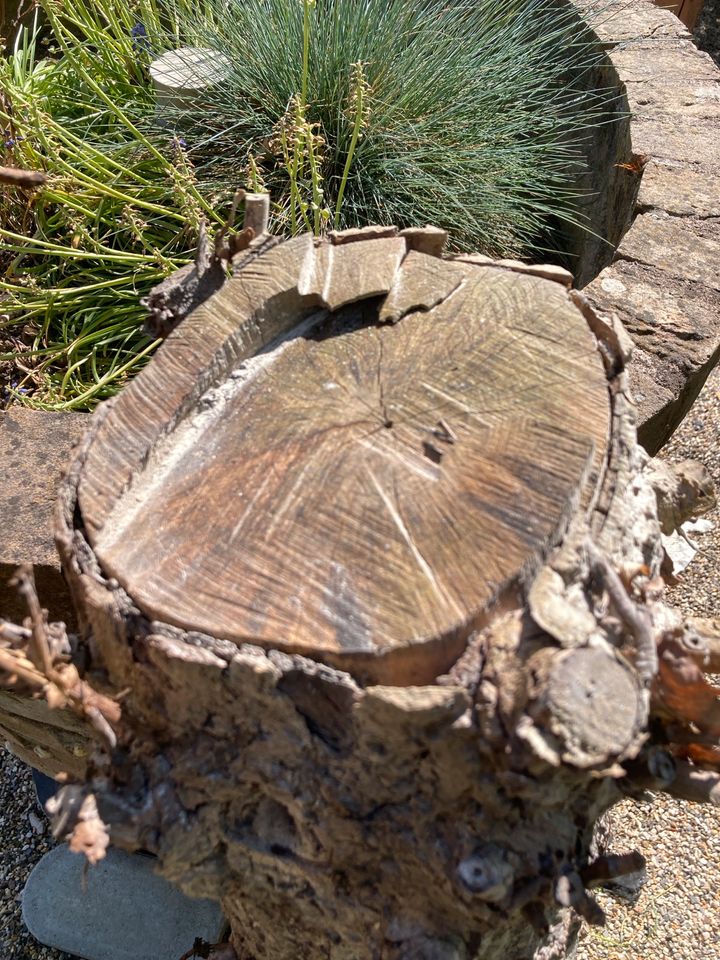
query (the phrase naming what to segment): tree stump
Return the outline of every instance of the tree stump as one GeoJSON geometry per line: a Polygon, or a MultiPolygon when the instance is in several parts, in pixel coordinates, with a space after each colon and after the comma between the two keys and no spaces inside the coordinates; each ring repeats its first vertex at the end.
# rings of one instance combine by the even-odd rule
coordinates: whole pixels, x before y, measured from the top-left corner
{"type": "MultiPolygon", "coordinates": [[[[440,231],[372,228],[318,240],[261,241],[235,257],[232,277],[173,331],[144,372],[96,414],[60,491],[56,539],[82,623],[86,681],[121,698],[122,715],[93,759],[87,783],[114,844],[157,853],[161,872],[190,895],[221,899],[237,957],[255,960],[409,958],[475,960],[563,957],[580,913],[596,923],[603,917],[585,887],[602,875],[627,869],[627,861],[588,860],[594,822],[620,795],[618,784],[668,783],[674,776],[673,758],[645,747],[658,636],[684,641],[683,624],[661,601],[659,528],[628,401],[620,333],[567,289],[564,271],[463,256],[442,260],[440,231]]],[[[66,788],[59,807],[78,812],[78,788],[66,788]]]]}

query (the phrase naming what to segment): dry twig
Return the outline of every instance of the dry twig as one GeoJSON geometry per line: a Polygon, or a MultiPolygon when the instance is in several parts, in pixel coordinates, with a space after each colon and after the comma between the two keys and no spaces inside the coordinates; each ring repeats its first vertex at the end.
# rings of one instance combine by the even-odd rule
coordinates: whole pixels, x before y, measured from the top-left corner
{"type": "Polygon", "coordinates": [[[69,838],[68,846],[71,851],[84,854],[89,864],[95,865],[105,856],[109,841],[108,829],[99,816],[96,800],[93,794],[87,794],[84,799],[78,814],[78,820],[69,838]]]}
{"type": "Polygon", "coordinates": [[[32,188],[42,186],[47,180],[47,175],[41,172],[35,171],[31,171],[10,167],[0,166],[0,183],[27,188],[32,188]]]}
{"type": "Polygon", "coordinates": [[[92,725],[106,744],[113,748],[116,744],[116,736],[112,727],[120,721],[121,710],[117,701],[97,692],[85,681],[81,679],[75,666],[67,661],[62,651],[67,645],[64,629],[61,636],[53,637],[38,598],[31,565],[21,565],[12,581],[27,602],[30,614],[29,625],[17,626],[6,622],[0,625],[0,641],[7,645],[0,646],[0,674],[5,673],[4,683],[9,686],[25,688],[37,697],[44,697],[51,708],[68,708],[92,725]]]}
{"type": "Polygon", "coordinates": [[[605,556],[593,542],[588,539],[586,547],[592,573],[601,581],[617,613],[625,628],[634,639],[636,652],[635,665],[642,680],[648,685],[656,673],[658,666],[656,642],[652,627],[652,621],[648,611],[635,603],[629,595],[620,575],[614,570],[605,556]]]}
{"type": "Polygon", "coordinates": [[[211,944],[199,937],[194,940],[193,947],[183,955],[179,960],[192,960],[195,958],[202,960],[237,960],[237,955],[232,945],[228,942],[224,942],[211,944]]]}

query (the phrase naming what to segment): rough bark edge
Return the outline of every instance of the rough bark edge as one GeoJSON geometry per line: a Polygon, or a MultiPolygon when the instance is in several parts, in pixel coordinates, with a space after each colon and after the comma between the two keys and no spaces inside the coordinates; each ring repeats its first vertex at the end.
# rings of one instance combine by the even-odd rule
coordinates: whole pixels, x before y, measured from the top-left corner
{"type": "MultiPolygon", "coordinates": [[[[457,871],[433,881],[438,910],[464,910],[472,904],[472,920],[435,924],[404,917],[393,887],[380,892],[391,917],[384,933],[383,958],[490,957],[485,951],[524,950],[523,956],[561,956],[576,921],[567,909],[549,937],[545,926],[560,906],[571,906],[597,923],[601,917],[581,878],[590,870],[589,856],[537,875],[512,847],[507,799],[533,810],[562,808],[582,797],[581,849],[588,850],[593,819],[619,796],[616,784],[634,767],[640,771],[650,692],[637,680],[638,710],[624,741],[600,756],[576,725],[557,724],[545,692],[556,666],[580,651],[594,650],[630,672],[633,659],[643,674],[636,639],[616,609],[599,611],[598,602],[607,582],[597,582],[598,553],[601,572],[623,563],[637,567],[650,582],[659,567],[659,531],[651,486],[642,473],[646,458],[635,442],[633,410],[628,400],[622,331],[580,302],[606,365],[614,426],[596,499],[575,521],[539,571],[529,570],[521,590],[498,606],[485,630],[473,636],[449,675],[429,687],[362,687],[347,674],[300,657],[227,642],[147,621],[115,582],[106,581],[85,539],[75,507],[75,490],[92,432],[70,467],[58,502],[58,545],[80,606],[85,608],[90,657],[95,671],[135,685],[127,700],[126,727],[109,767],[107,755],[93,758],[88,789],[97,793],[100,811],[117,845],[157,851],[163,873],[191,894],[220,898],[236,930],[256,930],[254,947],[237,934],[233,942],[240,958],[263,953],[283,958],[288,936],[295,952],[311,942],[302,908],[282,900],[286,939],[258,914],[244,912],[249,890],[240,877],[268,872],[301,897],[309,882],[318,908],[340,910],[322,930],[363,928],[372,940],[374,900],[354,899],[350,913],[337,898],[337,878],[317,861],[317,842],[298,793],[300,782],[314,783],[318,761],[334,782],[359,741],[390,744],[391,755],[417,773],[417,760],[407,744],[440,740],[437,771],[453,772],[447,786],[433,790],[433,804],[453,803],[469,789],[491,817],[484,845],[470,835],[452,842],[457,871]],[[254,831],[281,830],[286,839],[274,849],[256,836],[248,845],[221,827],[205,779],[187,775],[209,749],[227,778],[233,760],[216,756],[237,719],[236,697],[250,704],[257,698],[277,712],[270,727],[300,745],[313,765],[288,795],[284,786],[265,778],[254,831]],[[504,933],[489,933],[480,944],[470,927],[492,929],[497,909],[505,914],[504,933]],[[486,779],[501,784],[506,800],[492,802],[482,786],[486,779]],[[464,770],[470,743],[479,756],[464,770]],[[478,762],[486,774],[466,782],[478,762]],[[499,747],[509,748],[509,758],[497,764],[499,747]]],[[[409,806],[418,789],[396,796],[392,776],[384,774],[372,785],[377,807],[364,812],[382,833],[383,809],[397,826],[418,814],[409,806]],[[396,799],[384,804],[377,794],[385,789],[396,799]]],[[[637,601],[656,629],[679,620],[652,596],[637,601]]],[[[271,909],[274,895],[267,889],[255,909],[271,909]]],[[[678,786],[698,791],[696,781],[682,774],[678,786]]],[[[331,939],[326,945],[332,956],[348,957],[331,939]]],[[[322,807],[332,819],[333,800],[326,796],[322,807]]]]}
{"type": "MultiPolygon", "coordinates": [[[[441,686],[418,688],[370,688],[363,691],[349,675],[298,657],[236,645],[147,621],[117,584],[105,580],[84,537],[75,507],[75,494],[85,455],[104,412],[92,426],[62,485],[57,512],[57,543],[79,607],[85,610],[91,659],[95,667],[102,666],[114,678],[136,675],[142,662],[174,672],[171,660],[203,674],[225,671],[239,660],[267,674],[292,704],[314,738],[339,755],[347,753],[353,732],[327,723],[325,706],[342,691],[347,703],[359,704],[370,698],[375,711],[405,718],[413,725],[460,723],[477,694],[477,671],[460,669],[441,686]]],[[[155,780],[140,811],[106,790],[101,806],[118,843],[154,849],[165,855],[164,871],[191,892],[212,893],[207,870],[215,870],[191,855],[192,868],[179,862],[172,822],[187,823],[187,795],[182,799],[165,784],[168,769],[155,763],[155,780]]],[[[552,765],[559,777],[555,795],[568,787],[568,779],[582,781],[589,758],[571,753],[561,758],[571,766],[563,766],[559,752],[553,753],[554,736],[547,742],[526,734],[533,727],[532,706],[525,701],[508,703],[503,711],[506,720],[515,721],[522,732],[515,741],[516,747],[537,772],[552,765]],[[523,709],[528,705],[530,712],[522,723],[523,709]]],[[[134,743],[123,745],[132,752],[143,752],[142,744],[157,736],[163,744],[202,724],[203,716],[193,716],[193,705],[175,700],[179,712],[172,716],[146,708],[153,700],[149,685],[137,699],[145,705],[136,713],[134,743]],[[144,733],[138,740],[138,720],[144,733]]],[[[598,325],[610,379],[610,393],[614,410],[622,374],[622,360],[613,331],[598,325]]],[[[527,899],[527,878],[501,893],[510,908],[526,908],[520,901],[535,902],[552,896],[551,884],[527,899]]],[[[600,763],[600,779],[617,776],[617,761],[638,752],[644,718],[639,716],[635,734],[610,763],[600,763]]],[[[511,641],[514,657],[524,629],[529,636],[529,653],[544,643],[537,629],[525,619],[525,626],[511,641]]],[[[624,461],[627,451],[619,439],[611,450],[605,472],[611,471],[615,457],[624,461]]],[[[622,409],[614,415],[626,430],[631,430],[627,410],[622,409]]],[[[582,527],[581,541],[589,532],[588,516],[596,507],[577,521],[582,527]]],[[[427,940],[426,934],[415,934],[402,940],[407,945],[427,940]]],[[[132,692],[127,703],[130,716],[136,708],[132,692]]],[[[521,658],[520,672],[526,670],[527,654],[521,658]]],[[[234,897],[228,897],[226,909],[232,912],[234,897]]],[[[506,777],[507,784],[518,786],[513,777],[506,777]]],[[[486,644],[493,630],[490,625],[485,638],[486,644]]],[[[524,783],[521,788],[526,794],[531,785],[524,783]]],[[[535,571],[527,571],[528,583],[535,571]]]]}

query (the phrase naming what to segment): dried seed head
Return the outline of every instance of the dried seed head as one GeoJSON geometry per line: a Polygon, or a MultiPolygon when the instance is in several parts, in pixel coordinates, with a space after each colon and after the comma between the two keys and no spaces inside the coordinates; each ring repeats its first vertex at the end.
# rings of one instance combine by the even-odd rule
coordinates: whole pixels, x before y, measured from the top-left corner
{"type": "Polygon", "coordinates": [[[366,76],[366,63],[360,60],[352,65],[351,82],[347,113],[349,119],[353,124],[357,123],[361,131],[369,126],[370,112],[369,97],[372,90],[366,76]]]}

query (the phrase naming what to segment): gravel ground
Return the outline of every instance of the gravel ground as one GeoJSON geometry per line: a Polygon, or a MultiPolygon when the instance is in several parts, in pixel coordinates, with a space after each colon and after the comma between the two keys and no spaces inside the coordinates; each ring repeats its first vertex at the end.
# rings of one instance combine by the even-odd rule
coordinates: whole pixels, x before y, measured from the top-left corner
{"type": "MultiPolygon", "coordinates": [[[[614,853],[638,849],[648,862],[648,881],[632,906],[600,891],[598,898],[608,915],[605,928],[583,928],[576,960],[717,960],[720,956],[720,808],[682,802],[657,794],[650,803],[621,802],[610,812],[609,827],[614,853]]],[[[699,459],[708,467],[720,492],[720,367],[710,377],[696,404],[662,454],[672,459],[699,459]]],[[[715,526],[705,535],[692,535],[701,548],[680,583],[669,592],[669,600],[689,614],[708,617],[720,616],[720,507],[706,516],[715,526]]]]}
{"type": "Polygon", "coordinates": [[[718,64],[720,64],[720,3],[716,0],[705,0],[704,6],[695,28],[694,35],[696,44],[700,49],[709,53],[718,64]]]}
{"type": "MultiPolygon", "coordinates": [[[[720,809],[675,801],[660,794],[647,803],[624,802],[612,810],[610,825],[614,851],[638,849],[648,860],[648,882],[632,906],[601,892],[598,896],[608,916],[605,928],[583,928],[576,960],[717,960],[720,954],[720,809]]],[[[0,960],[75,960],[69,955],[37,944],[24,928],[20,916],[20,895],[30,870],[53,845],[38,814],[29,769],[0,747],[0,960]]],[[[664,452],[673,459],[697,458],[707,464],[720,491],[720,369],[711,376],[691,413],[664,452]]],[[[720,509],[707,516],[716,524],[712,531],[696,538],[702,547],[681,584],[672,590],[671,600],[687,612],[700,616],[720,616],[720,509]]],[[[707,0],[696,30],[696,42],[720,63],[720,0],[707,0]]]]}
{"type": "Polygon", "coordinates": [[[20,912],[20,897],[28,875],[40,858],[55,845],[48,836],[45,821],[39,814],[29,768],[0,747],[0,960],[75,960],[67,954],[38,944],[23,927],[20,912]]]}

